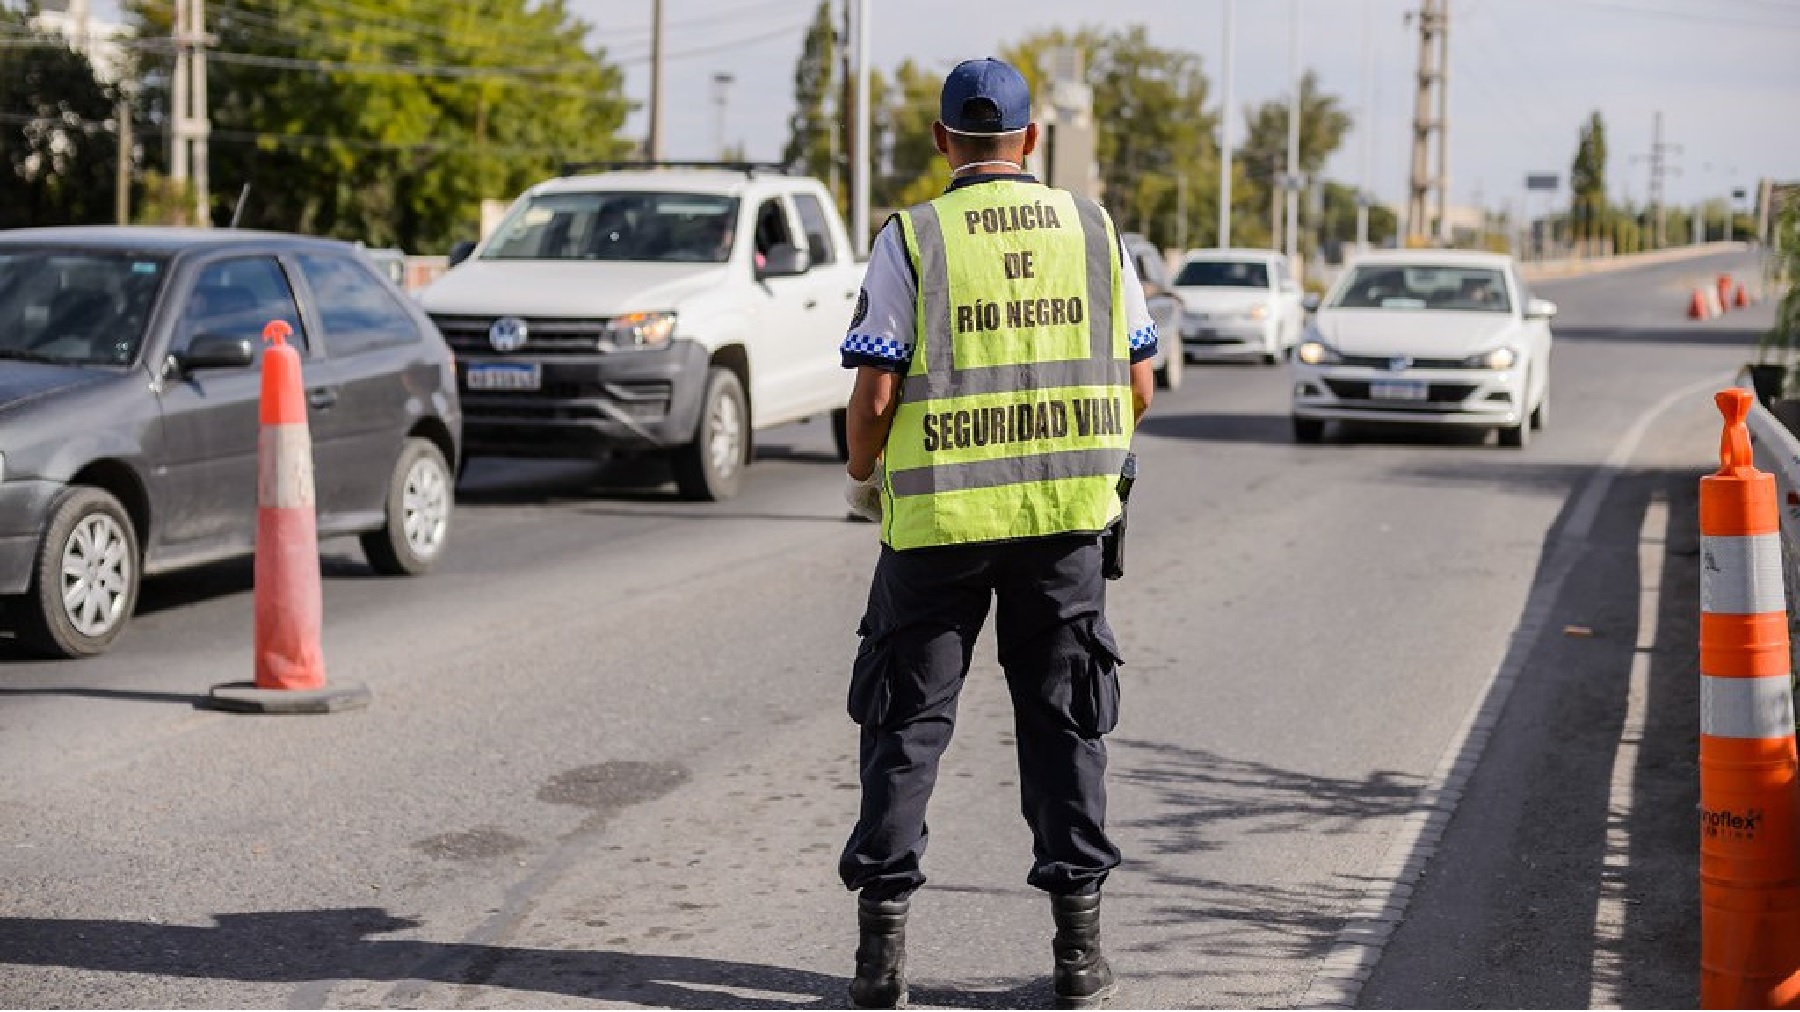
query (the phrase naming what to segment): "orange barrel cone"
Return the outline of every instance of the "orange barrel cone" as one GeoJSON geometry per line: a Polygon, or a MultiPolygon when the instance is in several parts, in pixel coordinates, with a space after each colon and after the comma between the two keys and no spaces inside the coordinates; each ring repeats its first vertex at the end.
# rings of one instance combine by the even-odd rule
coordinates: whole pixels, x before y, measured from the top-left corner
{"type": "Polygon", "coordinates": [[[328,687],[321,644],[322,598],[311,453],[300,356],[285,340],[293,332],[288,324],[277,319],[265,326],[260,413],[258,504],[259,508],[255,563],[255,682],[216,686],[210,695],[215,705],[231,710],[273,713],[320,713],[362,707],[369,701],[369,692],[360,686],[328,687]]]}
{"type": "Polygon", "coordinates": [[[1736,286],[1735,297],[1735,306],[1739,308],[1747,308],[1752,304],[1747,290],[1744,285],[1740,284],[1736,286]]]}
{"type": "Polygon", "coordinates": [[[1695,320],[1705,320],[1709,318],[1709,305],[1705,288],[1696,288],[1691,295],[1688,317],[1695,320]]]}
{"type": "Polygon", "coordinates": [[[1754,400],[1751,391],[1733,388],[1716,396],[1725,417],[1720,471],[1701,480],[1700,513],[1702,559],[1700,795],[1701,961],[1700,1003],[1702,1008],[1800,1008],[1800,855],[1796,851],[1797,757],[1777,496],[1773,476],[1755,469],[1745,420],[1754,400]]]}
{"type": "Polygon", "coordinates": [[[1716,283],[1717,292],[1722,309],[1729,306],[1733,281],[1732,277],[1728,274],[1721,274],[1717,276],[1716,283]]]}

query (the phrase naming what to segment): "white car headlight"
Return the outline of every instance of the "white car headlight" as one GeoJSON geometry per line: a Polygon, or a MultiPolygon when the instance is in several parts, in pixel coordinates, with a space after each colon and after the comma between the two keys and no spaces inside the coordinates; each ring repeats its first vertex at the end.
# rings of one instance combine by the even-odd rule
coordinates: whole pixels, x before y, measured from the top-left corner
{"type": "Polygon", "coordinates": [[[620,316],[610,320],[603,342],[619,349],[628,349],[661,347],[670,341],[675,328],[676,316],[669,312],[633,313],[620,316]]]}
{"type": "Polygon", "coordinates": [[[1488,352],[1477,354],[1464,360],[1463,365],[1468,368],[1486,369],[1500,371],[1511,369],[1517,364],[1519,356],[1516,350],[1510,347],[1502,347],[1488,352]]]}
{"type": "Polygon", "coordinates": [[[1250,309],[1244,314],[1246,319],[1253,321],[1261,321],[1267,318],[1270,312],[1269,307],[1265,304],[1261,304],[1250,309]]]}
{"type": "Polygon", "coordinates": [[[1311,365],[1329,364],[1341,361],[1341,355],[1333,349],[1318,340],[1310,340],[1299,345],[1295,352],[1297,359],[1304,364],[1311,365]]]}

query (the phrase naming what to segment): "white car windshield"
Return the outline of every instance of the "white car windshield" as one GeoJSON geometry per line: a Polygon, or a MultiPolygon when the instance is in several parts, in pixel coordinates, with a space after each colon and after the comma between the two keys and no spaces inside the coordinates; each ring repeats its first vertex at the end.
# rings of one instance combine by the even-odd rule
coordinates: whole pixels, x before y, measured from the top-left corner
{"type": "Polygon", "coordinates": [[[1267,264],[1257,261],[1229,260],[1195,260],[1185,263],[1174,283],[1176,287],[1214,287],[1268,289],[1269,284],[1267,264]]]}
{"type": "Polygon", "coordinates": [[[723,263],[729,260],[735,234],[738,200],[732,197],[708,194],[633,191],[629,192],[574,192],[537,195],[512,212],[480,255],[483,260],[589,260],[685,263],[723,263]]]}
{"type": "Polygon", "coordinates": [[[1355,267],[1350,275],[1338,288],[1326,307],[1334,309],[1373,309],[1413,311],[1511,312],[1511,304],[1504,273],[1497,268],[1435,265],[1367,264],[1355,267]]]}

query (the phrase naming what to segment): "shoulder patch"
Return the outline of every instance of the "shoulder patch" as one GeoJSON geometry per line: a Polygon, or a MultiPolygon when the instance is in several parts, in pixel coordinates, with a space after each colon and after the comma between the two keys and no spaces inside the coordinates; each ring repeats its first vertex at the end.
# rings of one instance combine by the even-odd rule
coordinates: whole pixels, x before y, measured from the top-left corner
{"type": "Polygon", "coordinates": [[[860,327],[866,319],[869,308],[869,297],[866,288],[859,289],[859,294],[850,328],[854,329],[860,327]]]}

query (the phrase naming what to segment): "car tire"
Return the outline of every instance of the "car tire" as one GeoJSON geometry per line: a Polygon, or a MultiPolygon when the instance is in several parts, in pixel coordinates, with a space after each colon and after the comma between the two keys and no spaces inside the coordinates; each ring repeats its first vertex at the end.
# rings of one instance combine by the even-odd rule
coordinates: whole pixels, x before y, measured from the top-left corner
{"type": "Polygon", "coordinates": [[[847,429],[847,409],[839,409],[832,412],[830,421],[837,459],[841,462],[847,462],[850,458],[850,447],[847,429]]]}
{"type": "Polygon", "coordinates": [[[1546,430],[1550,414],[1550,393],[1547,385],[1536,407],[1532,412],[1530,418],[1531,426],[1540,432],[1546,430]]]}
{"type": "Polygon", "coordinates": [[[690,443],[675,450],[672,461],[677,486],[683,498],[696,501],[723,501],[737,495],[748,460],[749,415],[743,387],[734,372],[715,366],[710,371],[694,438],[690,443]]]}
{"type": "Polygon", "coordinates": [[[1180,389],[1184,380],[1185,362],[1185,350],[1178,347],[1169,351],[1165,356],[1164,364],[1155,374],[1157,388],[1170,391],[1176,391],[1180,389]]]}
{"type": "Polygon", "coordinates": [[[430,439],[410,438],[406,440],[390,481],[384,505],[385,521],[383,528],[364,533],[359,540],[372,569],[385,576],[417,576],[428,572],[441,557],[449,535],[454,505],[454,478],[441,450],[430,439]]]}
{"type": "Polygon", "coordinates": [[[1529,445],[1532,425],[1529,416],[1517,425],[1502,428],[1498,430],[1500,444],[1504,447],[1516,449],[1523,449],[1529,445]]]}
{"type": "Polygon", "coordinates": [[[1318,444],[1323,441],[1325,425],[1323,420],[1292,416],[1293,439],[1296,443],[1305,444],[1318,444]]]}
{"type": "Polygon", "coordinates": [[[122,632],[135,610],[141,581],[141,561],[137,531],[119,500],[104,489],[74,486],[63,493],[52,506],[45,536],[38,550],[19,632],[22,643],[47,656],[69,659],[93,656],[105,652],[122,632]],[[76,569],[74,586],[69,583],[71,566],[76,569]],[[79,603],[71,607],[70,598],[79,597],[79,603]]]}

